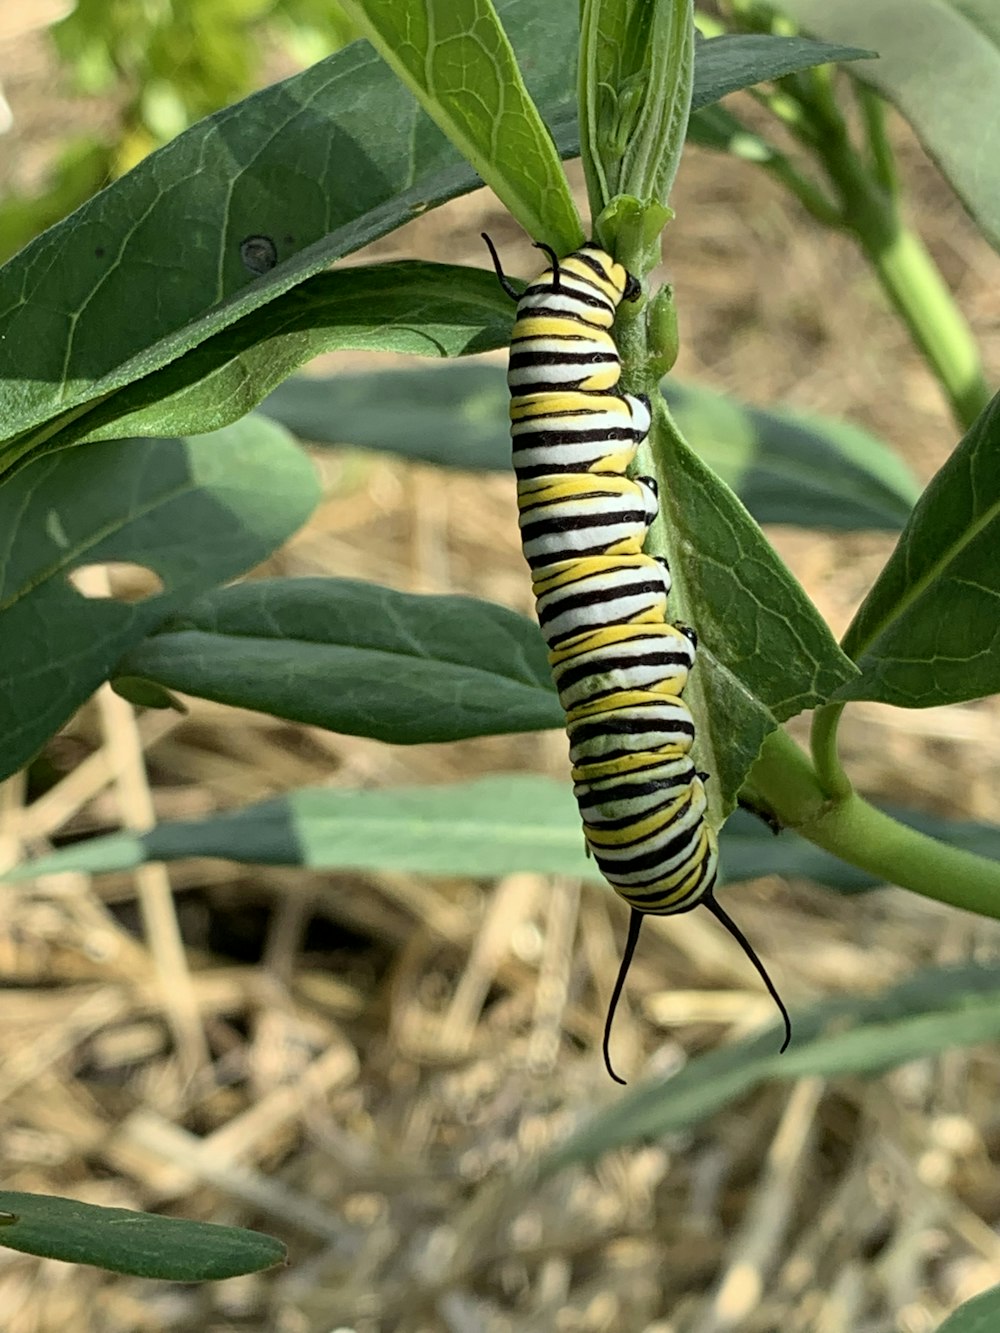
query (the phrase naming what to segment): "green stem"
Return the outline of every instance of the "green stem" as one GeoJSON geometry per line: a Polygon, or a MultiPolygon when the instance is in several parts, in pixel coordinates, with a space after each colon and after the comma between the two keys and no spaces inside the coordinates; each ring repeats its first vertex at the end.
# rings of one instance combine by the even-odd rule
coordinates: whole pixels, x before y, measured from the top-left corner
{"type": "Polygon", "coordinates": [[[885,103],[878,93],[864,84],[856,82],[852,85],[863,119],[874,176],[884,189],[895,198],[900,190],[895,158],[885,127],[885,103]]]}
{"type": "MultiPolygon", "coordinates": [[[[868,172],[839,121],[827,122],[827,133],[813,141],[829,176],[843,202],[844,226],[855,235],[889,298],[943,388],[958,423],[967,429],[989,402],[990,393],[985,380],[978,348],[965,320],[919,236],[902,223],[892,194],[868,172]]],[[[813,107],[816,116],[824,115],[822,106],[813,107]]]]}
{"type": "Polygon", "coordinates": [[[811,750],[816,772],[824,792],[831,798],[842,799],[851,794],[853,790],[851,782],[841,764],[837,749],[837,729],[844,704],[831,704],[818,709],[813,718],[811,734],[811,750]]]}
{"type": "Polygon", "coordinates": [[[778,180],[795,195],[804,208],[818,221],[827,227],[840,228],[845,222],[838,207],[823,192],[819,187],[797,170],[786,156],[773,149],[773,156],[760,162],[763,169],[778,180]]]}
{"type": "Polygon", "coordinates": [[[923,243],[915,233],[900,225],[894,237],[885,245],[870,247],[866,237],[859,236],[887,294],[908,327],[917,345],[937,377],[947,397],[956,421],[967,430],[989,403],[991,395],[984,376],[978,348],[965,321],[923,243]]]}
{"type": "Polygon", "coordinates": [[[806,755],[786,733],[779,729],[770,735],[751,774],[752,783],[784,825],[843,860],[889,883],[893,883],[929,898],[986,916],[1000,918],[1000,863],[942,843],[889,817],[852,791],[837,800],[830,800],[806,755]]]}

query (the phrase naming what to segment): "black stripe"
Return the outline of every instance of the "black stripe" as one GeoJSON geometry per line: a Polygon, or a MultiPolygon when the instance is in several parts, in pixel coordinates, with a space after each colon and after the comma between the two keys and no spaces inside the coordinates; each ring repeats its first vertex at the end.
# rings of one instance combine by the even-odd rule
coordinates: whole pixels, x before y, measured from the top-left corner
{"type": "MultiPolygon", "coordinates": [[[[577,259],[585,264],[606,283],[611,282],[610,276],[606,269],[584,247],[574,253],[572,257],[577,259]]],[[[587,279],[579,279],[585,281],[587,279]]]]}
{"type": "MultiPolygon", "coordinates": [[[[590,291],[581,292],[562,287],[556,288],[550,283],[526,289],[524,295],[533,297],[549,295],[563,297],[570,302],[575,302],[588,309],[599,309],[613,313],[617,309],[612,300],[594,287],[590,289],[597,294],[591,296],[590,291]]],[[[526,304],[523,299],[518,305],[516,321],[537,316],[572,318],[584,319],[571,310],[548,307],[543,304],[526,304]]],[[[573,280],[586,283],[586,279],[571,274],[573,280]]]]}
{"type": "MultiPolygon", "coordinates": [[[[533,352],[526,350],[512,351],[509,360],[509,369],[521,369],[531,366],[542,368],[551,365],[562,365],[585,364],[600,362],[604,364],[621,362],[617,352],[597,351],[588,353],[582,352],[533,352]]],[[[519,341],[529,342],[535,341],[537,336],[533,336],[519,341]]],[[[521,397],[524,391],[518,385],[518,393],[521,397]]]]}
{"type": "MultiPolygon", "coordinates": [[[[676,905],[665,909],[661,914],[666,915],[680,914],[692,909],[705,899],[716,885],[716,874],[707,874],[710,857],[706,856],[700,867],[701,875],[690,888],[685,891],[685,895],[676,905]]],[[[632,887],[626,886],[615,886],[617,893],[627,902],[636,906],[638,910],[657,915],[656,905],[675,892],[675,888],[666,892],[660,890],[645,894],[633,892],[633,888],[640,889],[644,886],[640,884],[632,887]]],[[[649,882],[655,882],[655,876],[649,882]]]]}
{"type": "MultiPolygon", "coordinates": [[[[610,713],[601,713],[593,720],[588,718],[569,724],[570,743],[574,749],[590,740],[648,733],[655,735],[694,737],[694,724],[684,721],[673,721],[668,724],[639,718],[620,718],[614,723],[609,722],[610,713]]],[[[626,749],[602,753],[600,762],[606,762],[616,757],[633,752],[626,749]]],[[[661,748],[651,741],[646,748],[651,749],[661,748]]]]}
{"type": "MultiPolygon", "coordinates": [[[[689,786],[693,777],[693,763],[688,759],[688,765],[692,771],[686,775],[681,773],[671,780],[659,778],[647,779],[637,783],[629,782],[626,774],[616,778],[600,779],[595,783],[577,782],[574,786],[574,793],[582,813],[596,804],[611,804],[661,792],[668,793],[676,791],[678,787],[689,786]],[[604,781],[611,785],[598,787],[604,781]]],[[[598,821],[590,821],[596,827],[598,821]]],[[[649,813],[656,807],[651,807],[649,813]]],[[[601,822],[600,827],[606,826],[601,822]]]]}
{"type": "MultiPolygon", "coordinates": [[[[616,819],[602,820],[587,819],[586,812],[589,808],[581,800],[580,805],[581,815],[588,827],[595,832],[613,832],[623,830],[655,816],[661,811],[664,805],[671,802],[664,801],[662,805],[645,807],[640,811],[616,819]]],[[[652,836],[658,836],[669,828],[668,824],[663,828],[642,835],[634,841],[645,842],[652,836]]],[[[667,787],[666,791],[672,799],[683,799],[676,789],[667,787]]],[[[623,843],[616,846],[615,851],[623,850],[635,843],[623,843]]]]}
{"type": "MultiPolygon", "coordinates": [[[[537,518],[521,525],[522,543],[534,537],[548,533],[556,534],[628,523],[644,528],[648,525],[645,511],[630,510],[609,514],[603,513],[591,515],[582,514],[572,515],[552,515],[546,518],[543,513],[537,518]]],[[[564,504],[570,500],[547,501],[521,510],[522,516],[536,509],[543,511],[555,504],[564,504]]],[[[574,502],[579,497],[571,497],[574,502]]]]}
{"type": "MultiPolygon", "coordinates": [[[[543,625],[555,617],[570,611],[601,605],[617,600],[624,595],[634,596],[645,593],[663,595],[663,585],[661,581],[653,582],[642,580],[628,585],[625,591],[621,588],[595,589],[588,592],[572,593],[568,592],[562,597],[563,588],[555,588],[544,592],[540,595],[557,599],[551,605],[538,610],[539,621],[543,625]]],[[[573,582],[563,586],[567,589],[574,587],[573,582]]]]}
{"type": "MultiPolygon", "coordinates": [[[[513,424],[517,426],[524,424],[527,428],[512,435],[514,451],[529,447],[557,447],[583,443],[620,442],[639,442],[646,437],[635,428],[620,427],[583,429],[576,431],[547,427],[533,426],[530,419],[523,418],[513,424]]],[[[550,412],[543,415],[565,418],[577,416],[592,416],[593,413],[564,412],[554,413],[550,412]]]]}
{"type": "MultiPolygon", "coordinates": [[[[698,840],[704,826],[704,819],[699,819],[691,828],[682,830],[665,845],[657,848],[643,855],[636,856],[615,865],[604,852],[611,850],[592,846],[591,849],[600,868],[607,874],[634,874],[646,871],[657,871],[661,874],[675,874],[683,872],[683,863],[671,871],[666,869],[667,863],[675,857],[683,853],[688,846],[698,840]]],[[[634,887],[644,887],[640,884],[634,887]]]]}
{"type": "MultiPolygon", "coordinates": [[[[688,655],[681,653],[659,652],[652,652],[617,661],[612,657],[609,663],[596,664],[581,663],[570,666],[572,659],[568,660],[565,668],[561,665],[553,668],[553,676],[560,691],[568,688],[591,675],[618,670],[626,672],[636,666],[661,665],[665,667],[680,666],[687,666],[690,660],[688,655]]],[[[609,652],[619,645],[609,645],[609,652]]],[[[599,649],[586,651],[602,651],[599,649]]]]}

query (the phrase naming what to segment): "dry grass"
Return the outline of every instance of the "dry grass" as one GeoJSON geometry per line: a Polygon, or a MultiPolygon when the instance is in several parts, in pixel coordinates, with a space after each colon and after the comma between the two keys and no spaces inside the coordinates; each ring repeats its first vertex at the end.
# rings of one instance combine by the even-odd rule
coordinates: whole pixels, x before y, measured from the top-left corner
{"type": "MultiPolygon", "coordinates": [[[[0,1126],[5,1186],[262,1227],[288,1239],[288,1270],[195,1289],[134,1281],[0,1251],[0,1323],[5,1333],[124,1333],[543,1330],[666,1333],[924,1333],[954,1304],[1000,1278],[997,1052],[979,1048],[909,1065],[883,1078],[765,1088],[683,1136],[608,1157],[594,1173],[568,1172],[541,1189],[512,1192],[513,1171],[595,1108],[616,1100],[596,1049],[624,919],[610,895],[521,875],[495,885],[191,863],[131,875],[51,878],[7,893],[0,943],[0,1126]]],[[[864,423],[895,444],[924,478],[940,464],[956,438],[936,389],[849,242],[824,235],[752,168],[692,152],[681,170],[667,268],[677,287],[685,345],[678,373],[765,404],[779,399],[864,423]]],[[[450,781],[498,768],[563,770],[562,739],[548,734],[400,750],[194,702],[187,718],[141,715],[104,692],[49,746],[50,784],[32,797],[13,779],[0,795],[0,859],[7,863],[70,836],[229,809],[309,783],[348,787],[450,781]]],[[[468,592],[529,609],[509,483],[376,459],[322,454],[326,498],[312,522],[263,572],[363,576],[407,590],[468,592]]],[[[821,995],[877,990],[926,961],[997,955],[997,929],[896,891],[851,900],[771,880],[739,891],[738,912],[794,1007],[821,995]]],[[[712,922],[698,914],[648,930],[616,1033],[618,1060],[625,1070],[667,1069],[772,1017],[746,962],[712,922]]],[[[867,705],[850,710],[843,730],[846,766],[866,793],[999,823],[1000,712],[990,703],[909,715],[867,705]]],[[[981,339],[993,378],[1000,369],[1000,266],[900,126],[897,130],[921,228],[981,339]]],[[[890,549],[884,538],[783,531],[773,538],[835,629],[842,628],[890,549]]],[[[484,195],[436,212],[378,246],[378,253],[482,261],[477,233],[487,224],[516,273],[531,269],[527,247],[484,195]]]]}

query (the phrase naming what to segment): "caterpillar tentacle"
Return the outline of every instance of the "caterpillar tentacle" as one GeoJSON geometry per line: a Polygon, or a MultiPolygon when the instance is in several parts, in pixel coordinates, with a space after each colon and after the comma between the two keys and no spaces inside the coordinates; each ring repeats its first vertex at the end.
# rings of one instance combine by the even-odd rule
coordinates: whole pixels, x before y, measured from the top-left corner
{"type": "Polygon", "coordinates": [[[666,561],[642,551],[659,503],[655,479],[626,474],[651,423],[649,399],[618,392],[622,364],[611,331],[619,304],[639,296],[639,284],[613,258],[591,242],[561,260],[544,244],[551,265],[518,296],[504,275],[493,244],[486,238],[503,289],[517,300],[508,374],[513,451],[523,549],[532,574],[537,613],[567,721],[574,785],[588,849],[613,888],[631,907],[628,938],[606,1018],[603,1047],[607,1070],[618,1083],[609,1056],[611,1026],[646,914],[671,915],[705,904],[745,950],[779,1008],[790,1036],[789,1015],[750,944],[713,897],[719,867],[716,837],[706,818],[705,775],[691,759],[695,723],[681,696],[695,660],[698,637],[691,628],[667,620],[670,575],[666,561]]]}

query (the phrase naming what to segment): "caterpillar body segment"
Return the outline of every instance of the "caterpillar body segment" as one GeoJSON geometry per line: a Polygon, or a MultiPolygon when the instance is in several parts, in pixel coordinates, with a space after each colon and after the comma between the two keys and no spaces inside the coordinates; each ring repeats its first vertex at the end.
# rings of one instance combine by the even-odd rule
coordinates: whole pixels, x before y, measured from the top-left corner
{"type": "Polygon", "coordinates": [[[671,915],[705,904],[745,949],[786,1022],[783,1051],[791,1038],[788,1013],[749,943],[713,897],[718,871],[717,839],[707,820],[706,775],[696,768],[690,754],[696,734],[692,715],[681,697],[696,657],[695,631],[668,621],[669,572],[665,561],[642,552],[649,528],[659,509],[655,480],[626,475],[651,424],[649,400],[616,391],[622,370],[611,331],[618,305],[639,295],[638,282],[593,242],[561,260],[546,247],[551,263],[519,296],[503,274],[495,248],[485,236],[503,289],[517,300],[508,374],[512,439],[522,545],[532,576],[537,613],[566,719],[574,786],[589,851],[614,890],[632,907],[627,942],[608,1011],[603,1046],[607,1070],[618,1083],[608,1054],[611,1026],[645,915],[671,915]]]}

